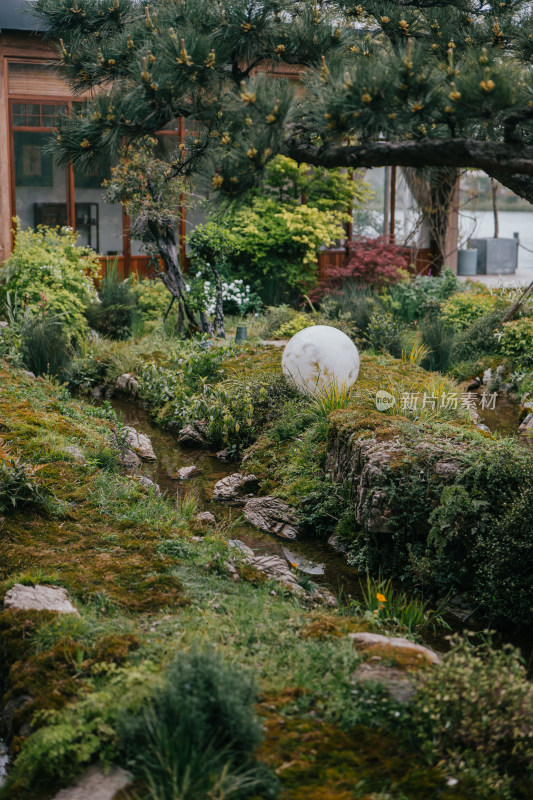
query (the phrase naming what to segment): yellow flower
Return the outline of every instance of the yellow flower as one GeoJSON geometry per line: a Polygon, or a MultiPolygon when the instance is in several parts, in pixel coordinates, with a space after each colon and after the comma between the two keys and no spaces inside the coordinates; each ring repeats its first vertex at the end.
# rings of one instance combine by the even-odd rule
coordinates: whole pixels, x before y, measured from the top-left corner
{"type": "Polygon", "coordinates": [[[386,597],[381,593],[377,593],[376,596],[379,602],[384,603],[386,602],[386,597]]]}
{"type": "Polygon", "coordinates": [[[88,139],[84,138],[80,144],[82,148],[86,149],[90,147],[91,145],[91,144],[88,139]]]}
{"type": "Polygon", "coordinates": [[[213,177],[212,182],[212,184],[214,188],[218,188],[223,185],[224,181],[223,177],[219,174],[217,174],[213,177]]]}

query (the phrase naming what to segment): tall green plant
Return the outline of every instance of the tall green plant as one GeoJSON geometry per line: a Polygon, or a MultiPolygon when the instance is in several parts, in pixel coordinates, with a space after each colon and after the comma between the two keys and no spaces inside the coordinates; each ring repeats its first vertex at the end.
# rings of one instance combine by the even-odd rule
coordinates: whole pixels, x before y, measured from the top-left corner
{"type": "Polygon", "coordinates": [[[132,279],[120,280],[118,276],[118,267],[117,258],[112,261],[108,260],[105,274],[101,281],[98,294],[98,301],[89,306],[86,312],[87,320],[92,328],[112,339],[121,340],[130,338],[134,316],[135,295],[132,289],[132,279]]]}
{"type": "Polygon", "coordinates": [[[69,228],[48,228],[42,225],[35,230],[21,228],[20,222],[16,219],[14,251],[0,269],[0,305],[6,302],[8,292],[12,298],[16,293],[18,300],[32,314],[37,311],[39,304],[45,303],[50,316],[61,318],[61,325],[69,336],[83,337],[89,332],[84,313],[87,306],[96,300],[94,281],[99,269],[98,256],[89,248],[76,246],[76,234],[69,228]]]}

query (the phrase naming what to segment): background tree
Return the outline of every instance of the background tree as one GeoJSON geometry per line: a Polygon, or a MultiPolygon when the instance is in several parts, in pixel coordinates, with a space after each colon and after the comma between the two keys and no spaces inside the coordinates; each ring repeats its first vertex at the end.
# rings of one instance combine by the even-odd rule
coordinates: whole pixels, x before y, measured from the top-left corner
{"type": "Polygon", "coordinates": [[[212,0],[37,0],[36,9],[47,19],[49,35],[59,41],[59,68],[76,92],[98,89],[79,113],[60,122],[57,144],[62,159],[88,169],[141,136],[152,135],[178,116],[195,118],[198,134],[190,137],[184,157],[172,160],[172,177],[203,173],[219,195],[232,199],[259,185],[269,162],[280,153],[312,166],[357,168],[393,165],[453,169],[469,167],[480,169],[526,199],[533,200],[533,21],[527,0],[360,0],[225,0],[217,3],[212,0]],[[299,65],[300,84],[267,74],[283,63],[299,65]]]}

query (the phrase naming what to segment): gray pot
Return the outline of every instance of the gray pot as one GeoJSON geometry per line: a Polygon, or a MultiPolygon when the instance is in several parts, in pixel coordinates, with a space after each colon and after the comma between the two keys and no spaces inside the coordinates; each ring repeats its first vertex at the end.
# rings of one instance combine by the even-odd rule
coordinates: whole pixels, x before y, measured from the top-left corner
{"type": "Polygon", "coordinates": [[[477,273],[482,274],[496,275],[501,274],[514,274],[517,268],[518,260],[518,239],[514,238],[479,238],[470,240],[469,244],[478,250],[477,273]]]}
{"type": "Polygon", "coordinates": [[[474,276],[477,272],[477,261],[478,253],[477,249],[467,249],[463,250],[458,250],[457,270],[457,274],[463,276],[474,276]]]}

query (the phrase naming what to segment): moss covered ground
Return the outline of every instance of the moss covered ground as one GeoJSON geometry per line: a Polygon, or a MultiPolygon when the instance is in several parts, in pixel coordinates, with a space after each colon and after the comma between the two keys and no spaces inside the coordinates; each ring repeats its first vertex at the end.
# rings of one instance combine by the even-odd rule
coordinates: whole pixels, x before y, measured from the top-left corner
{"type": "MultiPolygon", "coordinates": [[[[79,402],[48,380],[35,380],[4,365],[0,373],[0,435],[4,461],[26,465],[40,493],[0,516],[0,577],[2,593],[15,583],[50,583],[66,587],[80,612],[80,617],[6,610],[0,613],[3,705],[11,709],[8,733],[14,765],[13,780],[0,793],[3,800],[48,797],[88,762],[117,757],[112,723],[122,693],[105,689],[125,674],[140,682],[145,693],[177,651],[210,645],[227,661],[251,673],[261,693],[257,710],[264,723],[265,735],[259,756],[281,779],[280,800],[410,799],[496,797],[487,782],[478,785],[469,772],[450,788],[446,766],[432,767],[398,718],[404,713],[377,689],[356,690],[351,677],[360,660],[346,634],[373,626],[368,618],[306,606],[271,583],[252,581],[232,582],[222,566],[228,554],[228,531],[221,526],[200,529],[194,521],[194,508],[155,494],[122,470],[119,461],[120,427],[111,411],[79,402]],[[52,772],[46,780],[17,769],[16,757],[35,752],[35,764],[46,763],[52,772]],[[31,730],[52,730],[43,750],[34,745],[31,730]],[[68,767],[54,731],[68,730],[68,767]],[[71,445],[82,450],[84,464],[72,456],[71,445]]],[[[413,385],[423,379],[418,368],[382,357],[364,357],[360,382],[348,408],[335,413],[335,424],[348,424],[381,436],[396,436],[409,420],[375,413],[372,397],[377,382],[385,379],[413,385]]],[[[272,375],[279,370],[280,350],[249,345],[225,360],[225,378],[272,375]]],[[[276,460],[275,478],[290,464],[294,475],[301,455],[287,457],[287,439],[270,433],[269,457],[276,460]]],[[[442,424],[470,435],[470,422],[460,417],[442,424]]],[[[265,473],[271,469],[260,439],[250,459],[261,458],[265,473]]],[[[316,448],[317,441],[302,424],[301,445],[316,448]]]]}

